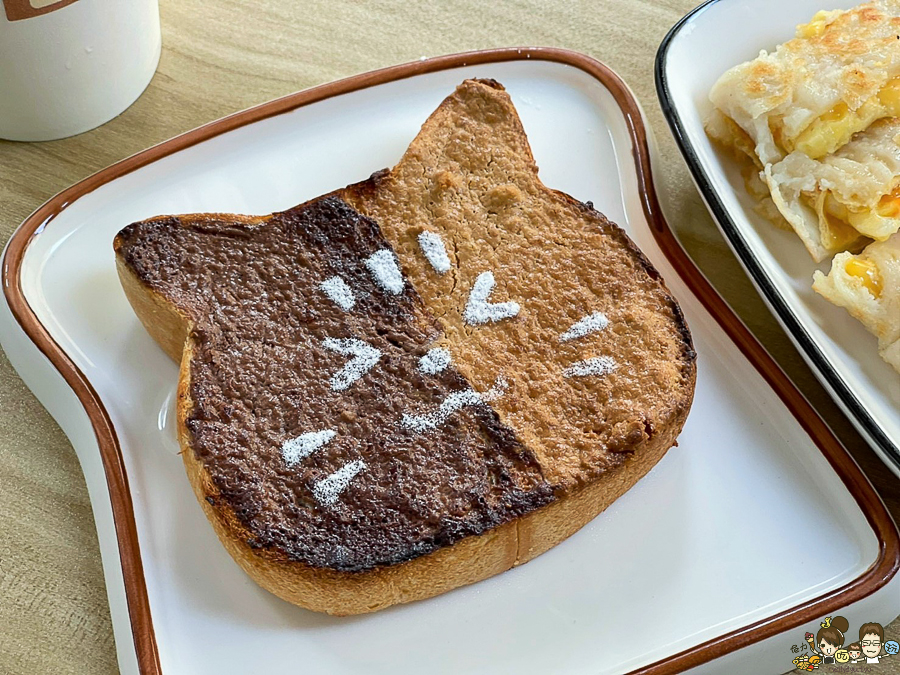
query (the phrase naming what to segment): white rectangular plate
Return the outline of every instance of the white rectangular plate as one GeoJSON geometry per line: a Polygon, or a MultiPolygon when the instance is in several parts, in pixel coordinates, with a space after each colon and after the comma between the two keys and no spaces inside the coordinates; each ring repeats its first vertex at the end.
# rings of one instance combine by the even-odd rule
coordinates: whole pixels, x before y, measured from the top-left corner
{"type": "Polygon", "coordinates": [[[669,34],[657,53],[657,88],[663,109],[709,210],[768,305],[828,391],[884,461],[900,477],[900,376],[877,355],[877,339],[843,309],[834,306],[811,289],[814,270],[829,271],[830,259],[816,265],[794,233],[778,229],[753,210],[754,201],[747,193],[736,163],[707,138],[702,123],[713,107],[707,96],[714,83],[728,68],[756,57],[761,49],[771,50],[794,36],[796,25],[808,22],[819,9],[850,8],[860,3],[853,0],[838,0],[823,6],[821,0],[712,0],[687,15],[669,34]]]}
{"type": "MultiPolygon", "coordinates": [[[[849,602],[863,603],[874,619],[886,623],[900,612],[900,594],[884,595],[900,561],[896,531],[878,498],[841,447],[698,275],[660,219],[649,178],[648,153],[639,110],[621,80],[589,58],[560,50],[496,50],[401,66],[299,94],[215,123],[119,164],[56,197],[26,222],[7,248],[7,303],[0,313],[0,335],[12,361],[69,434],[82,462],[94,505],[123,672],[173,675],[273,672],[339,675],[389,673],[620,673],[654,664],[653,672],[675,672],[795,628],[849,602]],[[353,618],[334,618],[293,607],[257,587],[226,554],[198,506],[183,470],[171,419],[178,368],[161,352],[137,321],[118,283],[111,245],[115,233],[128,223],[158,214],[212,211],[260,214],[283,209],[394,164],[427,117],[464,77],[491,77],[505,84],[522,118],[544,182],[596,207],[624,227],[662,274],[684,311],[700,357],[695,403],[677,446],[627,494],[571,539],[521,568],[433,599],[353,618]],[[121,499],[115,447],[121,452],[140,550],[128,543],[128,502],[121,499]],[[797,546],[803,532],[828,541],[826,546],[797,546]],[[54,363],[78,395],[78,400],[48,363],[54,363]]],[[[756,658],[745,672],[782,672],[790,664],[781,655],[756,658]]]]}

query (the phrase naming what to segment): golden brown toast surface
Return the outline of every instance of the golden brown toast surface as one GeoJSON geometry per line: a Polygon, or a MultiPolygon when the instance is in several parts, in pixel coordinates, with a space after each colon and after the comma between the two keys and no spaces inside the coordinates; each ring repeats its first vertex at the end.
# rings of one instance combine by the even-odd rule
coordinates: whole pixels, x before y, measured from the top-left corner
{"type": "Polygon", "coordinates": [[[620,453],[635,452],[691,404],[693,387],[693,350],[680,310],[648,261],[620,229],[591,208],[563,194],[548,190],[539,180],[524,131],[509,97],[496,83],[469,80],[434,113],[394,170],[345,191],[348,202],[377,221],[399,256],[405,273],[442,326],[445,343],[463,375],[479,389],[487,389],[500,373],[509,381],[509,393],[491,403],[501,418],[538,457],[543,473],[556,488],[580,484],[622,461],[620,453]],[[472,326],[464,318],[470,289],[485,270],[493,273],[496,284],[491,299],[519,302],[521,310],[513,319],[472,326]],[[438,234],[447,244],[451,270],[438,275],[423,257],[417,237],[425,230],[438,234]],[[572,326],[597,311],[608,320],[607,328],[577,339],[561,340],[572,326]],[[608,359],[610,372],[601,376],[572,376],[570,368],[587,359],[608,359]]]}

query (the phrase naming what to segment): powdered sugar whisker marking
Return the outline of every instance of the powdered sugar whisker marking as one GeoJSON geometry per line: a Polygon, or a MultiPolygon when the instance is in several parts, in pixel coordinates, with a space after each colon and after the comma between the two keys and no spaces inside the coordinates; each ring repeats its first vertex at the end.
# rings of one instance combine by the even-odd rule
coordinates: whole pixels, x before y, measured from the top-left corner
{"type": "Polygon", "coordinates": [[[563,371],[564,376],[569,377],[599,375],[603,375],[608,374],[616,370],[617,366],[616,362],[610,357],[604,356],[600,356],[577,362],[563,371]]]}
{"type": "Polygon", "coordinates": [[[282,454],[286,464],[290,467],[296,464],[301,460],[308,456],[318,449],[331,441],[337,433],[331,429],[304,433],[297,437],[286,440],[282,446],[282,454]]]}
{"type": "Polygon", "coordinates": [[[437,347],[430,350],[418,360],[418,370],[424,374],[433,375],[441,372],[449,366],[452,360],[450,352],[444,348],[437,347]]]}
{"type": "Polygon", "coordinates": [[[327,337],[324,341],[324,346],[328,349],[346,355],[354,356],[347,364],[330,379],[330,384],[333,390],[342,391],[346,389],[353,383],[365,375],[380,359],[382,355],[381,351],[357,339],[350,338],[346,339],[338,339],[327,337]]]}
{"type": "Polygon", "coordinates": [[[383,290],[397,296],[403,291],[404,283],[402,274],[391,250],[387,249],[381,249],[363,261],[377,285],[383,290]]]}
{"type": "Polygon", "coordinates": [[[425,414],[419,415],[404,414],[401,420],[402,427],[419,433],[434,429],[444,423],[455,412],[465,407],[481,405],[502,396],[508,385],[505,379],[497,378],[492,388],[488,391],[482,394],[471,389],[454,392],[447,396],[437,409],[425,414]]]}
{"type": "Polygon", "coordinates": [[[360,460],[356,460],[345,465],[325,478],[317,482],[313,487],[313,494],[316,499],[324,505],[330,505],[334,503],[342,492],[346,489],[354,477],[367,468],[366,464],[360,460]]]}
{"type": "Polygon", "coordinates": [[[443,274],[450,270],[451,264],[443,241],[440,235],[434,232],[425,230],[418,235],[418,242],[423,253],[428,261],[436,272],[443,274]]]}
{"type": "Polygon", "coordinates": [[[609,321],[605,314],[601,312],[593,312],[577,322],[559,337],[560,342],[564,342],[586,336],[587,335],[604,330],[609,325],[609,321]]]}

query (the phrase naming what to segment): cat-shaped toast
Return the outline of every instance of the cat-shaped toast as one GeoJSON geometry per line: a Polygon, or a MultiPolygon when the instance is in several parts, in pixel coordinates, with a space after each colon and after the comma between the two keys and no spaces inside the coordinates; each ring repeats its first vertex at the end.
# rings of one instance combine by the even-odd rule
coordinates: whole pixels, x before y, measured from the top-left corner
{"type": "Polygon", "coordinates": [[[258,583],[287,600],[315,610],[348,615],[431,596],[526,562],[576,531],[643,476],[675,441],[691,405],[696,359],[682,313],[654,269],[622,231],[590,207],[541,185],[519,118],[503,88],[494,81],[468,80],[441,104],[393,170],[278,214],[255,218],[216,214],[159,217],[129,225],[114,240],[118,267],[125,292],[150,334],[181,366],[178,416],[184,463],[198,498],[228,551],[258,583]]]}

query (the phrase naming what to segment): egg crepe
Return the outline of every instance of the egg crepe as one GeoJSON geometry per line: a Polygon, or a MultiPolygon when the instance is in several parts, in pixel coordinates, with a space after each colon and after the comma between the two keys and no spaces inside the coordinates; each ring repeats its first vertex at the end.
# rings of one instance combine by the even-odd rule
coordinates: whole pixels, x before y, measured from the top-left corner
{"type": "Polygon", "coordinates": [[[726,144],[750,146],[761,168],[777,162],[796,150],[816,160],[836,151],[850,140],[854,133],[865,130],[876,120],[900,114],[900,0],[875,0],[853,9],[818,12],[810,23],[798,26],[795,38],[778,46],[773,53],[762,51],[756,59],[736,66],[725,73],[713,87],[710,97],[719,114],[734,123],[729,125],[719,119],[707,126],[710,133],[726,144]]]}
{"type": "Polygon", "coordinates": [[[851,248],[865,237],[883,241],[900,229],[900,118],[892,117],[876,122],[834,153],[817,160],[795,150],[779,162],[765,167],[763,174],[773,201],[780,213],[796,232],[812,256],[817,262],[836,252],[851,248]]]}
{"type": "Polygon", "coordinates": [[[837,254],[832,261],[831,271],[826,275],[819,271],[815,271],[813,289],[834,304],[844,308],[878,338],[878,349],[880,356],[900,373],[900,233],[896,233],[883,242],[873,242],[857,256],[847,252],[837,254]]]}

